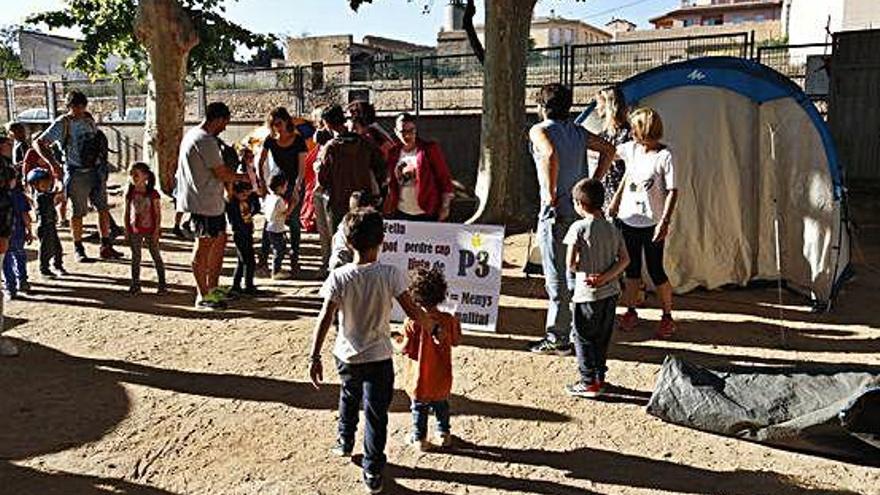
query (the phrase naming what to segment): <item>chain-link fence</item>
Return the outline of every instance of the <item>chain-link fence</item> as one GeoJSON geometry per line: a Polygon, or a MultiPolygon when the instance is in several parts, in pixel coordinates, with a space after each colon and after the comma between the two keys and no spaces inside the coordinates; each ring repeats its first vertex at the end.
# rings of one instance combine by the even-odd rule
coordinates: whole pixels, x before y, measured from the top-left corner
{"type": "Polygon", "coordinates": [[[729,34],[643,40],[589,44],[571,47],[569,59],[569,73],[570,83],[574,90],[574,101],[579,104],[588,103],[599,89],[625,80],[639,73],[667,64],[707,56],[729,56],[749,58],[753,44],[748,32],[729,34]]]}
{"type": "MultiPolygon", "coordinates": [[[[482,108],[482,91],[484,83],[484,70],[478,59],[473,54],[424,57],[420,58],[418,89],[419,109],[424,110],[475,110],[482,108]]],[[[536,90],[546,83],[565,83],[565,49],[560,47],[529,50],[527,59],[525,104],[531,107],[535,105],[536,90]]]]}
{"type": "Polygon", "coordinates": [[[830,78],[832,43],[805,44],[758,47],[756,55],[757,61],[776,70],[800,86],[814,103],[821,114],[827,116],[830,85],[830,78]]]}
{"type": "MultiPolygon", "coordinates": [[[[190,121],[200,119],[207,101],[225,101],[229,106],[235,120],[260,121],[276,106],[285,106],[301,116],[321,104],[344,104],[357,99],[370,100],[379,112],[461,111],[481,109],[484,78],[483,67],[473,54],[398,58],[378,56],[354,57],[350,63],[315,63],[305,66],[270,68],[249,68],[209,74],[202,79],[188,82],[185,101],[186,117],[190,121]]],[[[546,83],[557,82],[573,87],[575,106],[582,106],[590,102],[597,89],[620,82],[638,73],[666,64],[698,57],[720,55],[749,58],[755,54],[754,37],[747,33],[726,34],[602,43],[530,50],[527,58],[526,105],[533,106],[536,89],[546,83]]],[[[90,98],[90,111],[101,121],[143,122],[146,112],[147,85],[139,81],[84,80],[55,82],[5,81],[0,106],[0,119],[21,118],[34,121],[45,120],[64,110],[64,97],[72,89],[82,90],[90,98]]],[[[779,71],[800,85],[820,106],[828,91],[822,85],[821,70],[827,71],[827,60],[817,56],[830,54],[828,44],[805,45],[759,47],[755,59],[779,71]]]]}
{"type": "Polygon", "coordinates": [[[50,114],[48,83],[41,81],[31,81],[27,80],[19,81],[9,80],[4,83],[5,94],[5,105],[7,112],[7,120],[16,120],[26,122],[35,122],[47,120],[50,114]]]}

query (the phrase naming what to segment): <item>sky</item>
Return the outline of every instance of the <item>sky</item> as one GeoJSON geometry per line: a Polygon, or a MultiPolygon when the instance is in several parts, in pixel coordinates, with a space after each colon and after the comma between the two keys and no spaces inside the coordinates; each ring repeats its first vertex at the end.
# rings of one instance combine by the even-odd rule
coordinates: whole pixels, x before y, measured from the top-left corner
{"type": "MultiPolygon", "coordinates": [[[[253,31],[288,36],[339,34],[353,34],[358,41],[365,35],[375,35],[399,39],[425,45],[436,45],[436,35],[443,23],[446,0],[373,0],[374,4],[364,4],[358,13],[350,11],[347,0],[227,0],[227,17],[253,31]],[[422,13],[425,5],[429,7],[429,13],[422,13]]],[[[539,0],[536,15],[554,14],[563,17],[580,19],[600,27],[614,16],[626,18],[643,28],[650,27],[646,19],[677,7],[681,0],[539,0]]],[[[63,0],[23,0],[24,8],[0,9],[0,25],[19,24],[29,15],[35,12],[58,9],[64,5],[63,0]]],[[[482,22],[482,0],[478,0],[478,22],[482,22]]],[[[76,31],[61,31],[54,34],[77,36],[76,31]]]]}

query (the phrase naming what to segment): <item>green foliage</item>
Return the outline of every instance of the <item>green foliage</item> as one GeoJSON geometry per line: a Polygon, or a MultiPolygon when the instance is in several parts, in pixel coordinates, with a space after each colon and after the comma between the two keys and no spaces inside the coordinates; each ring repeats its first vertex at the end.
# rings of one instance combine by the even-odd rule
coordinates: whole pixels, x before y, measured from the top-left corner
{"type": "Polygon", "coordinates": [[[773,47],[778,47],[787,46],[789,41],[788,36],[784,36],[776,38],[772,38],[761,41],[756,44],[756,48],[773,47]]]}
{"type": "MultiPolygon", "coordinates": [[[[135,35],[137,5],[135,0],[65,0],[65,9],[35,14],[26,19],[29,24],[43,24],[51,28],[78,28],[84,35],[79,49],[67,63],[68,67],[79,70],[95,78],[108,76],[144,78],[149,69],[147,53],[135,35]],[[110,57],[119,57],[121,64],[110,73],[105,68],[110,57]]],[[[201,41],[191,52],[189,58],[189,73],[194,74],[227,68],[234,59],[236,51],[241,45],[251,49],[266,47],[274,42],[274,37],[254,33],[224,18],[225,9],[220,0],[180,0],[181,6],[190,14],[201,41]]]]}
{"type": "Polygon", "coordinates": [[[249,66],[254,67],[271,67],[271,63],[273,59],[284,59],[284,50],[275,42],[269,44],[265,47],[259,48],[248,63],[249,66]]]}
{"type": "Polygon", "coordinates": [[[24,79],[28,76],[28,72],[24,68],[19,54],[15,47],[17,43],[17,35],[19,28],[12,26],[8,26],[0,30],[0,79],[24,79]]]}

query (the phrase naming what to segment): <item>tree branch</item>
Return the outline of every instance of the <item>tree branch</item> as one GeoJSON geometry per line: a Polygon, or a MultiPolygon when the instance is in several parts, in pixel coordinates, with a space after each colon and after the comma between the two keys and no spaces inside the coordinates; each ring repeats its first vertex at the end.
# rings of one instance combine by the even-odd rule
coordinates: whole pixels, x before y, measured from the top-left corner
{"type": "Polygon", "coordinates": [[[474,54],[477,58],[481,65],[484,65],[485,55],[485,50],[477,34],[473,21],[476,12],[476,8],[474,0],[468,0],[465,10],[463,22],[463,27],[467,34],[469,42],[474,54]]]}

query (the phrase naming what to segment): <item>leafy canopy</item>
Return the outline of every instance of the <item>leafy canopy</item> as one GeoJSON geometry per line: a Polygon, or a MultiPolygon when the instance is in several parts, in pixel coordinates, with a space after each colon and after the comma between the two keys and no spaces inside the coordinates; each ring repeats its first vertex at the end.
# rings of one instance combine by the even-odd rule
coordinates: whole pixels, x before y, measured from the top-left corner
{"type": "MultiPolygon", "coordinates": [[[[27,19],[28,24],[44,24],[50,28],[78,28],[83,36],[79,49],[67,62],[68,67],[82,71],[95,78],[109,76],[123,77],[132,76],[142,79],[149,70],[147,52],[135,35],[135,24],[137,13],[137,0],[65,0],[65,7],[59,10],[34,14],[27,19]],[[118,57],[121,64],[110,73],[106,70],[108,61],[118,57]]],[[[189,54],[189,74],[197,74],[202,71],[223,70],[234,60],[237,49],[242,46],[252,49],[266,48],[274,42],[273,36],[254,33],[224,17],[225,7],[221,0],[179,0],[182,7],[191,17],[201,42],[189,54]]]]}
{"type": "Polygon", "coordinates": [[[0,79],[22,79],[27,78],[28,74],[23,65],[19,53],[16,48],[17,42],[18,28],[15,26],[8,26],[0,29],[0,79]]]}

